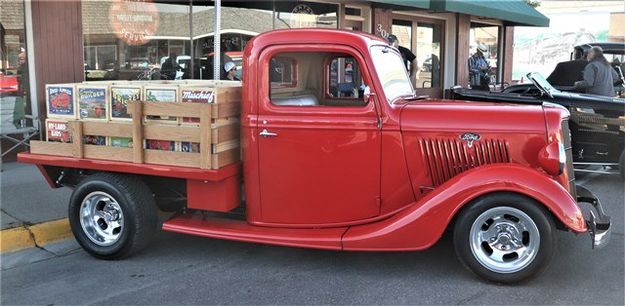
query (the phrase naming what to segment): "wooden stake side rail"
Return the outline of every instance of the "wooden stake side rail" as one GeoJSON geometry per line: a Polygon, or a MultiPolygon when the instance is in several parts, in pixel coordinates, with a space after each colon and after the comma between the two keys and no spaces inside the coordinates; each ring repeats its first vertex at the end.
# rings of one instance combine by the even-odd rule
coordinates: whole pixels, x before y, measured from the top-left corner
{"type": "MultiPolygon", "coordinates": [[[[70,121],[69,126],[71,134],[72,143],[31,141],[31,153],[81,158],[152,164],[198,168],[203,169],[218,169],[226,165],[237,162],[240,158],[240,154],[238,142],[240,128],[238,123],[219,126],[212,126],[213,110],[219,111],[216,105],[206,104],[146,102],[136,102],[129,105],[129,110],[133,115],[133,122],[104,122],[70,121]],[[200,152],[187,152],[152,150],[142,148],[145,139],[200,143],[200,152]],[[148,115],[157,116],[168,116],[200,118],[199,126],[176,126],[154,123],[143,123],[143,117],[148,115]],[[133,148],[83,144],[82,140],[84,135],[132,138],[133,148]]],[[[239,109],[222,107],[222,113],[231,116],[239,109]]],[[[229,106],[225,103],[220,106],[229,106]]]]}

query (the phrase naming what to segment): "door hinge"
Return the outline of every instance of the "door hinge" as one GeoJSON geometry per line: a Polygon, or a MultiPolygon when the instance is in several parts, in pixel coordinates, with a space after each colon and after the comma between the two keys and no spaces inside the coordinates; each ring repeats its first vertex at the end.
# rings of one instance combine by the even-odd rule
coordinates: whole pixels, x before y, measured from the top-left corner
{"type": "Polygon", "coordinates": [[[380,117],[377,117],[377,128],[380,129],[382,128],[382,121],[380,117]]]}

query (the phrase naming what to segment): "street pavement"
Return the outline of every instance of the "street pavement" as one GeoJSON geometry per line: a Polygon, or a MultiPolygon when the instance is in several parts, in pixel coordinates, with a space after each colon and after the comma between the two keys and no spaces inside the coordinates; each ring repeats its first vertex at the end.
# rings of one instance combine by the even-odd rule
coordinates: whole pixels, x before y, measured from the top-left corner
{"type": "Polygon", "coordinates": [[[29,165],[12,162],[3,164],[0,176],[0,229],[10,228],[25,225],[35,224],[43,222],[65,218],[67,217],[67,207],[71,191],[69,188],[51,189],[35,165],[29,165]]]}
{"type": "Polygon", "coordinates": [[[599,304],[624,305],[624,184],[617,176],[580,175],[577,179],[599,196],[608,214],[612,216],[614,231],[610,244],[603,249],[592,251],[589,237],[558,232],[558,249],[553,261],[544,274],[530,281],[516,285],[502,285],[487,283],[465,270],[455,257],[450,237],[446,237],[431,249],[423,252],[381,253],[338,252],[279,247],[209,239],[162,232],[148,249],[128,259],[120,261],[105,261],[94,259],[81,250],[54,254],[35,262],[4,269],[1,274],[1,304],[238,304],[514,304],[599,304]]]}

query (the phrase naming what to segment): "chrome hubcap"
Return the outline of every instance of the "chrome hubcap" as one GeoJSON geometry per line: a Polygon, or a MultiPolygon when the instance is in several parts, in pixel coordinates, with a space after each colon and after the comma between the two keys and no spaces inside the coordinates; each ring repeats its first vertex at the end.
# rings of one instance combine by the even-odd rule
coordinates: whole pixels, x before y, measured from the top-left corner
{"type": "Polygon", "coordinates": [[[120,206],[114,198],[105,192],[99,191],[95,191],[86,196],[81,205],[80,210],[80,221],[83,231],[91,241],[100,246],[110,246],[119,240],[123,231],[123,213],[120,206]]]}
{"type": "Polygon", "coordinates": [[[513,273],[521,270],[529,265],[535,258],[538,252],[540,241],[540,237],[538,229],[535,223],[527,214],[516,208],[503,206],[489,209],[480,215],[473,224],[470,231],[470,244],[472,253],[481,265],[494,272],[501,273],[513,273]]]}

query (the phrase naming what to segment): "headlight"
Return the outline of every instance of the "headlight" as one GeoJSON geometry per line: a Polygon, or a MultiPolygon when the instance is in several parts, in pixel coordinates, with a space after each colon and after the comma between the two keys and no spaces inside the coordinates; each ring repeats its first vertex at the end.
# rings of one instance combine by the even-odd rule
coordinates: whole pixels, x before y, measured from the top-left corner
{"type": "Polygon", "coordinates": [[[538,162],[541,167],[548,173],[555,176],[562,174],[565,168],[566,164],[566,154],[565,149],[563,144],[556,141],[550,143],[541,149],[538,155],[538,162]]]}

